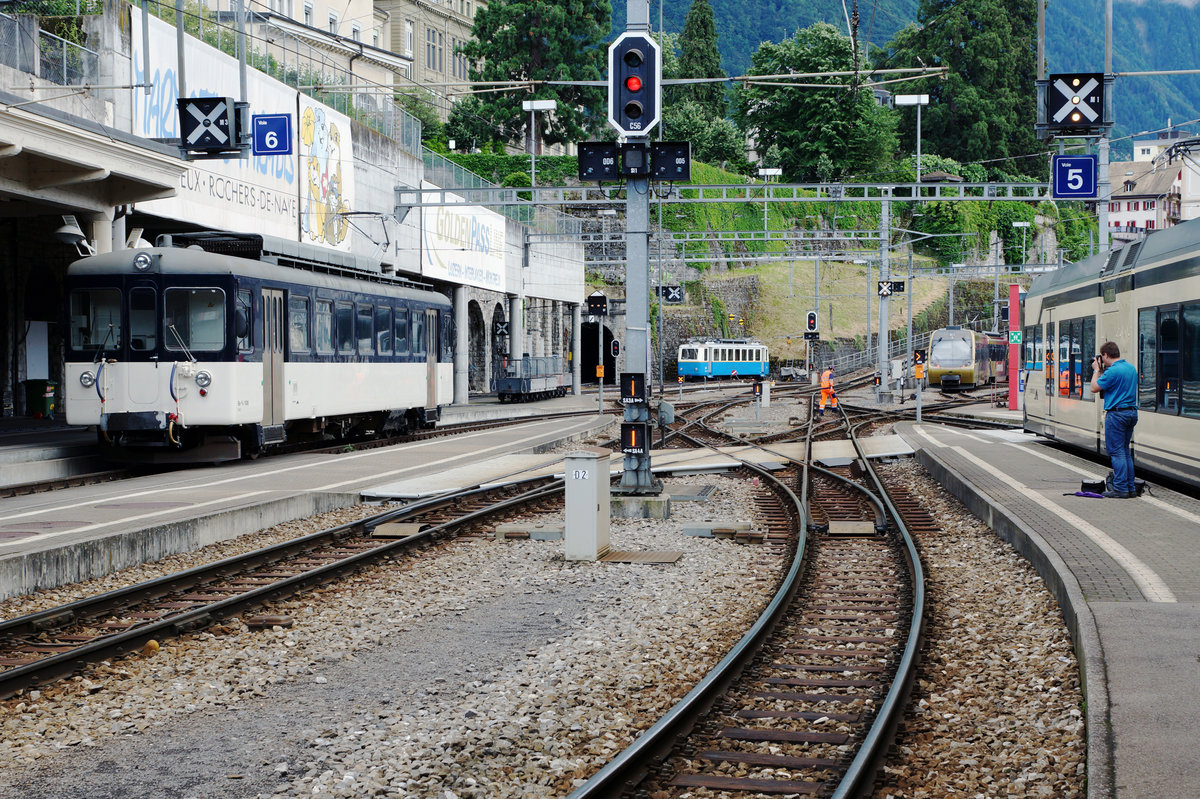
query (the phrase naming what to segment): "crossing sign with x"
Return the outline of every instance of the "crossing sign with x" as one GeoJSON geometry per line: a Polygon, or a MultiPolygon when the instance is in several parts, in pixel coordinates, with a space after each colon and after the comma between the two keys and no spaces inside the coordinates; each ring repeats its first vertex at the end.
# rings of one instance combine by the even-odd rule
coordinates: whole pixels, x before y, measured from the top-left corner
{"type": "Polygon", "coordinates": [[[1104,75],[1100,73],[1071,73],[1050,75],[1046,95],[1046,122],[1050,128],[1096,128],[1104,125],[1104,75]]]}
{"type": "Polygon", "coordinates": [[[179,98],[181,142],[184,149],[229,149],[232,145],[233,128],[231,120],[234,110],[234,102],[231,98],[213,97],[202,98],[179,98]]]}

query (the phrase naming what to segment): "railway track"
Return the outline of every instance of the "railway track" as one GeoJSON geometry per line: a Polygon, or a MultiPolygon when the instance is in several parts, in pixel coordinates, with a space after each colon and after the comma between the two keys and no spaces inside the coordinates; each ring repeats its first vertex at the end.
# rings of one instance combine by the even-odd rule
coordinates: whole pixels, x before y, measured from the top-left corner
{"type": "Polygon", "coordinates": [[[562,482],[547,477],[493,488],[468,490],[434,498],[260,550],[0,623],[0,699],[70,674],[89,663],[115,657],[212,624],[337,579],[368,564],[403,555],[447,537],[478,532],[517,512],[538,512],[560,504],[562,482]]]}
{"type": "MultiPolygon", "coordinates": [[[[780,506],[775,517],[788,520],[787,542],[794,550],[792,565],[765,612],[721,664],[642,737],[571,795],[573,799],[627,795],[665,797],[693,795],[698,789],[730,796],[783,795],[852,796],[869,786],[899,722],[915,670],[924,601],[922,569],[904,519],[860,452],[853,464],[832,470],[795,462],[779,473],[757,472],[780,506]]],[[[680,423],[673,435],[698,445],[730,443],[730,437],[698,420],[680,423]]],[[[844,414],[839,423],[805,427],[810,445],[815,431],[828,438],[839,433],[856,444],[854,422],[844,414]]]]}

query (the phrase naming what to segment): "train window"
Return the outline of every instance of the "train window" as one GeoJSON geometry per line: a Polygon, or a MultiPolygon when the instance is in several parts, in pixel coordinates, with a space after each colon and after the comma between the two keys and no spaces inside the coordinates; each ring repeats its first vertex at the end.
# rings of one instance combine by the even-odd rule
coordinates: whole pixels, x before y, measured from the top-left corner
{"type": "Polygon", "coordinates": [[[1181,415],[1200,419],[1200,304],[1193,303],[1183,307],[1181,313],[1182,328],[1181,335],[1180,369],[1181,415]]]}
{"type": "Polygon", "coordinates": [[[1058,383],[1057,388],[1059,396],[1070,397],[1070,366],[1071,362],[1070,335],[1070,321],[1059,322],[1059,350],[1057,363],[1058,375],[1058,383]]]}
{"type": "Polygon", "coordinates": [[[930,354],[930,361],[939,365],[948,367],[969,365],[973,359],[972,344],[965,333],[961,336],[942,336],[933,341],[930,354]]]}
{"type": "Polygon", "coordinates": [[[392,351],[392,338],[393,334],[392,323],[392,309],[388,307],[376,307],[374,314],[375,341],[377,352],[382,355],[390,355],[392,351]]]}
{"type": "Polygon", "coordinates": [[[116,289],[79,289],[71,292],[70,299],[70,316],[71,322],[70,343],[73,348],[93,350],[118,346],[121,342],[121,293],[116,289]]]}
{"type": "Polygon", "coordinates": [[[1140,410],[1153,411],[1157,410],[1157,309],[1140,309],[1138,316],[1138,406],[1140,410]]]}
{"type": "Polygon", "coordinates": [[[138,287],[130,290],[129,311],[130,345],[133,350],[143,351],[156,349],[157,293],[155,289],[150,287],[138,287]]]}
{"type": "Polygon", "coordinates": [[[348,302],[336,302],[334,308],[334,339],[337,351],[344,354],[351,354],[355,352],[354,320],[354,310],[352,304],[348,302]]]}
{"type": "Polygon", "coordinates": [[[357,305],[356,326],[357,349],[360,354],[373,354],[373,307],[368,305],[357,305]]]}
{"type": "Polygon", "coordinates": [[[410,339],[412,355],[424,355],[426,351],[425,338],[425,314],[423,309],[415,309],[411,316],[411,335],[410,339]]]}
{"type": "Polygon", "coordinates": [[[236,295],[236,306],[235,310],[236,318],[235,334],[239,350],[244,352],[251,351],[253,347],[252,333],[253,327],[253,303],[250,289],[239,289],[236,295]]]}
{"type": "Polygon", "coordinates": [[[1098,346],[1096,340],[1096,318],[1083,318],[1082,323],[1081,358],[1082,359],[1078,392],[1078,396],[1086,400],[1094,401],[1094,395],[1091,389],[1090,382],[1093,376],[1092,360],[1098,352],[1098,346]]]}
{"type": "Polygon", "coordinates": [[[315,305],[314,322],[314,337],[317,351],[323,353],[329,353],[333,351],[332,325],[332,317],[333,313],[332,302],[325,300],[318,300],[315,305]]]}
{"type": "Polygon", "coordinates": [[[310,348],[309,319],[309,300],[305,297],[289,296],[288,307],[289,348],[292,353],[303,352],[308,352],[310,348]]]}
{"type": "Polygon", "coordinates": [[[395,354],[400,355],[407,354],[409,349],[408,341],[409,327],[409,310],[406,308],[397,308],[395,313],[394,322],[394,336],[395,354]]]}
{"type": "Polygon", "coordinates": [[[679,360],[698,360],[697,350],[694,348],[681,348],[679,360]]]}
{"type": "Polygon", "coordinates": [[[1180,346],[1178,309],[1167,311],[1160,310],[1158,330],[1159,383],[1158,402],[1159,410],[1171,413],[1179,413],[1180,363],[1180,346]]]}
{"type": "Polygon", "coordinates": [[[439,315],[440,325],[440,334],[439,339],[441,344],[439,356],[439,360],[444,362],[452,360],[453,356],[454,325],[452,317],[449,312],[443,312],[439,315]]]}
{"type": "Polygon", "coordinates": [[[165,330],[164,337],[167,348],[173,350],[212,351],[221,350],[225,346],[226,310],[224,290],[213,288],[168,288],[164,295],[165,330]]]}

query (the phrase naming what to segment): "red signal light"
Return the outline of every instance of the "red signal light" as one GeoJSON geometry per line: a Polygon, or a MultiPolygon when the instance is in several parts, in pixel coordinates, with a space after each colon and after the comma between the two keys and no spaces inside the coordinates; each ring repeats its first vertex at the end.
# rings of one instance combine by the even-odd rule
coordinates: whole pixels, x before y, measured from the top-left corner
{"type": "Polygon", "coordinates": [[[629,91],[636,92],[640,91],[643,85],[641,77],[635,76],[631,76],[626,79],[625,83],[626,87],[629,91]]]}

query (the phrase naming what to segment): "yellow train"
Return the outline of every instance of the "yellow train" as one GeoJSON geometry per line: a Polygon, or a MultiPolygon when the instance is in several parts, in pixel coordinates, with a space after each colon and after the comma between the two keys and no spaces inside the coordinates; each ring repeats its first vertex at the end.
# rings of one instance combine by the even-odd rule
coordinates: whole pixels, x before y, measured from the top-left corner
{"type": "Polygon", "coordinates": [[[998,334],[974,331],[960,326],[949,326],[936,330],[931,337],[928,356],[928,385],[946,390],[954,390],[974,388],[994,383],[1007,383],[1007,341],[998,334]]]}

